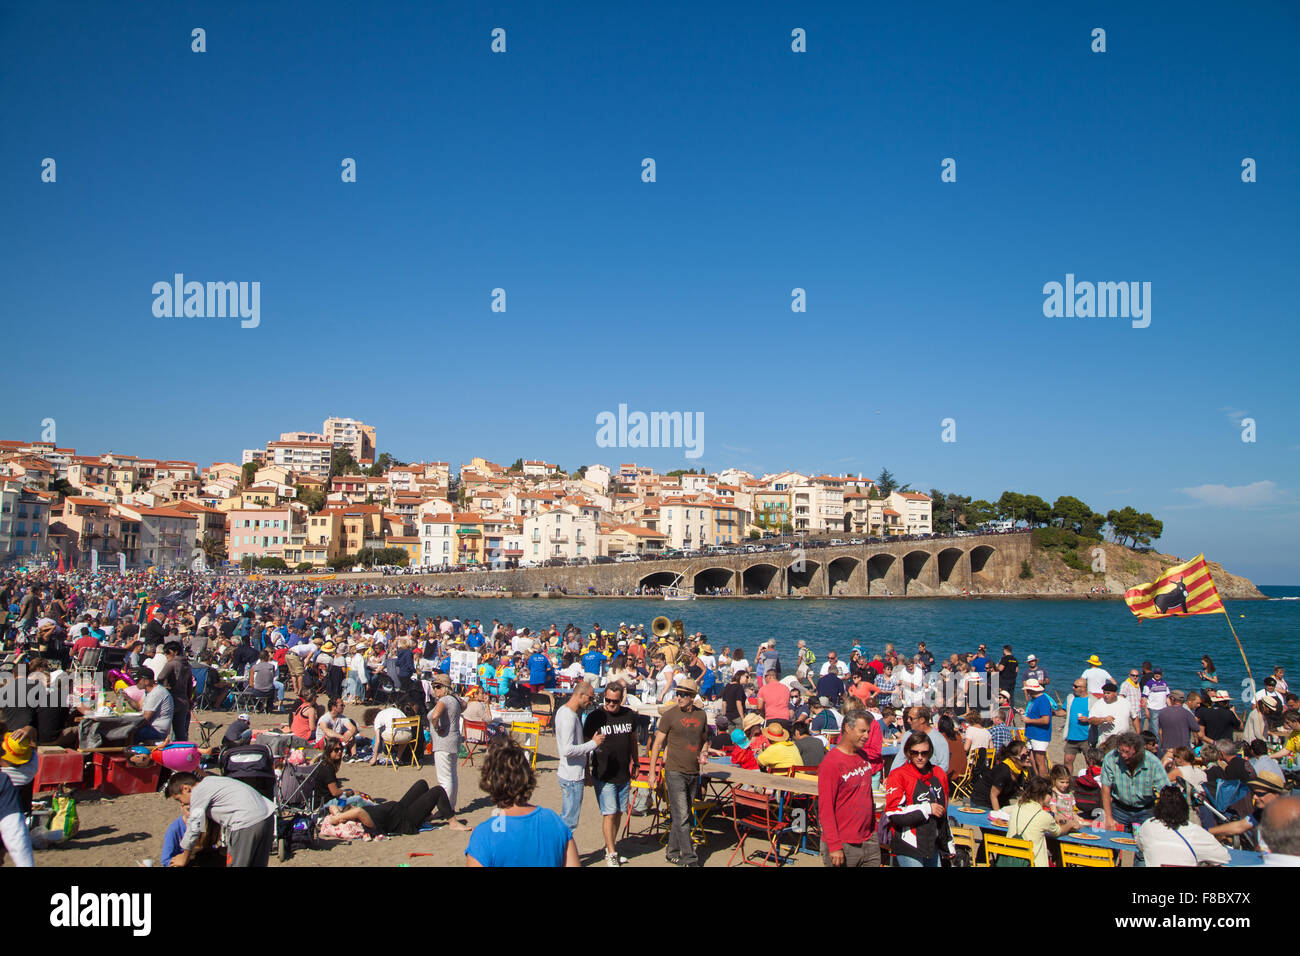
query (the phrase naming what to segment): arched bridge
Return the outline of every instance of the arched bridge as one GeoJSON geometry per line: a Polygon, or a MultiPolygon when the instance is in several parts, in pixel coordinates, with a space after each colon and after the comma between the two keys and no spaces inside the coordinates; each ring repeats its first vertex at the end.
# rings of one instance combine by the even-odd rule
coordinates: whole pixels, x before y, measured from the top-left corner
{"type": "Polygon", "coordinates": [[[703,595],[726,589],[737,596],[841,596],[852,597],[954,593],[972,587],[987,589],[1004,587],[1014,580],[1032,547],[1028,532],[996,535],[978,535],[774,551],[572,567],[543,568],[501,573],[510,591],[533,591],[547,583],[580,593],[590,586],[608,590],[674,586],[703,595]]]}

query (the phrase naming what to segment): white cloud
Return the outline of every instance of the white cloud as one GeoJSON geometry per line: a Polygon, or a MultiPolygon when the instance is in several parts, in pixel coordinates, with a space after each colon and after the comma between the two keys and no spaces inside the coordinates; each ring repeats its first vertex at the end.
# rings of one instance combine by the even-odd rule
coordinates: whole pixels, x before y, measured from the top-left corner
{"type": "Polygon", "coordinates": [[[1242,419],[1248,417],[1248,413],[1232,406],[1223,406],[1220,410],[1224,412],[1226,417],[1231,424],[1236,427],[1241,427],[1242,419]]]}
{"type": "Polygon", "coordinates": [[[1208,484],[1187,488],[1175,489],[1204,505],[1232,509],[1248,509],[1275,503],[1283,499],[1282,490],[1272,481],[1265,480],[1237,486],[1228,486],[1220,484],[1208,484]]]}

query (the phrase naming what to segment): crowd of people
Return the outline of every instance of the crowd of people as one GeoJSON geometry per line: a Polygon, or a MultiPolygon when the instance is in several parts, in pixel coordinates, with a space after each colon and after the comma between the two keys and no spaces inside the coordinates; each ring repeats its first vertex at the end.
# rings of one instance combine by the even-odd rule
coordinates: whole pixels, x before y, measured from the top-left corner
{"type": "MultiPolygon", "coordinates": [[[[1008,828],[1034,842],[1036,861],[1048,862],[1045,840],[1092,822],[1136,832],[1146,860],[1186,845],[1215,863],[1221,838],[1271,846],[1270,859],[1291,858],[1298,819],[1289,776],[1300,748],[1300,708],[1279,666],[1240,715],[1205,657],[1194,689],[1172,688],[1149,661],[1113,676],[1094,654],[1061,700],[1035,654],[1020,662],[1010,646],[937,656],[922,641],[912,653],[854,645],[821,661],[802,639],[786,661],[774,640],[716,651],[705,634],[648,636],[644,624],[526,627],[507,622],[357,611],[354,599],[374,594],[374,585],[207,576],[37,571],[0,583],[0,639],[12,679],[47,687],[93,654],[116,654],[116,690],[139,718],[132,743],[146,749],[189,740],[192,715],[202,702],[223,703],[230,696],[287,717],[279,732],[322,750],[319,797],[336,832],[408,833],[435,823],[459,829],[457,769],[467,721],[490,736],[481,785],[497,808],[495,828],[474,827],[468,859],[482,865],[539,860],[577,862],[572,846],[587,780],[593,781],[608,866],[623,864],[616,839],[643,751],[649,754],[651,791],[662,781],[671,824],[666,859],[684,867],[701,862],[689,829],[704,762],[724,757],[739,768],[816,773],[823,856],[829,865],[874,865],[884,845],[898,866],[935,866],[958,859],[945,809],[958,791],[970,805],[1010,813],[1008,828]],[[558,814],[530,804],[537,780],[529,757],[491,717],[489,702],[522,708],[560,682],[571,691],[554,718],[561,800],[558,814]],[[399,800],[377,801],[341,789],[336,771],[343,760],[395,761],[427,741],[437,785],[419,781],[399,800]],[[474,668],[451,675],[459,652],[473,652],[474,668]],[[343,714],[349,704],[370,704],[360,722],[343,714]],[[877,818],[873,792],[884,789],[883,825],[877,818]],[[1061,738],[1061,760],[1047,759],[1056,735],[1061,738]],[[195,673],[207,669],[202,699],[195,673]]],[[[13,813],[30,813],[37,746],[75,746],[79,722],[104,714],[106,688],[60,701],[21,695],[1,713],[0,829],[9,848],[13,813]]],[[[184,809],[200,799],[211,818],[244,833],[232,858],[264,861],[266,806],[227,785],[177,772],[167,787],[184,809]]],[[[173,858],[185,865],[203,833],[187,824],[176,832],[173,858]]],[[[228,727],[223,747],[242,746],[253,737],[248,713],[228,727]]]]}

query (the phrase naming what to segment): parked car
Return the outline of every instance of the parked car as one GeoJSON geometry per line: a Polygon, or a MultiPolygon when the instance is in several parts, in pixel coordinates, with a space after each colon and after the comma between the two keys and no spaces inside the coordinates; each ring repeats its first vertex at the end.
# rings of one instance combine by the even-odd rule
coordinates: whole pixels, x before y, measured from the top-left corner
{"type": "Polygon", "coordinates": [[[614,557],[606,555],[599,555],[601,556],[596,556],[591,559],[591,564],[605,564],[614,563],[614,557]]]}
{"type": "Polygon", "coordinates": [[[845,544],[843,540],[838,538],[834,538],[829,541],[829,546],[841,546],[845,544]]]}
{"type": "Polygon", "coordinates": [[[623,552],[618,555],[615,561],[619,563],[640,561],[640,556],[631,552],[623,552]]]}

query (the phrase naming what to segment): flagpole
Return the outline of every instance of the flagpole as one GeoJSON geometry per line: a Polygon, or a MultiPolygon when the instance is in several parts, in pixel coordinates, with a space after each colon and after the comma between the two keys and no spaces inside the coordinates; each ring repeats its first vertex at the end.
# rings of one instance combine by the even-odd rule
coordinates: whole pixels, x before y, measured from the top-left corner
{"type": "Polygon", "coordinates": [[[1256,693],[1256,687],[1248,660],[1245,654],[1243,646],[1232,624],[1229,614],[1225,606],[1223,613],[1236,642],[1246,668],[1250,685],[1252,707],[1254,702],[1256,693]]]}

